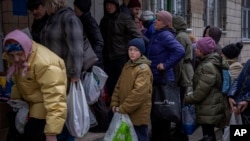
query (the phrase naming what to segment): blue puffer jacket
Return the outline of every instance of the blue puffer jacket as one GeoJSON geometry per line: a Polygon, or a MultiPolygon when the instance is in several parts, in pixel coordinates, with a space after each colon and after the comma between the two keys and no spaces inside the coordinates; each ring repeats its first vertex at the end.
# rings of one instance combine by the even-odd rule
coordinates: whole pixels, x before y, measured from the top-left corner
{"type": "Polygon", "coordinates": [[[155,32],[154,36],[151,38],[146,50],[146,55],[152,62],[150,67],[153,74],[154,84],[164,84],[167,82],[171,82],[175,81],[175,78],[173,70],[174,65],[175,65],[184,57],[185,53],[184,49],[181,44],[177,41],[171,29],[167,28],[163,29],[155,32]],[[161,71],[157,70],[157,65],[161,63],[165,64],[164,65],[165,71],[161,71]]]}
{"type": "Polygon", "coordinates": [[[146,24],[143,24],[146,29],[147,29],[144,34],[148,39],[151,39],[155,32],[154,23],[155,19],[150,20],[152,21],[146,22],[146,24]]]}
{"type": "Polygon", "coordinates": [[[229,98],[230,97],[233,97],[237,103],[241,101],[246,101],[250,102],[250,86],[249,88],[250,84],[250,60],[248,60],[244,66],[240,74],[236,80],[235,80],[230,89],[228,93],[229,98]]]}

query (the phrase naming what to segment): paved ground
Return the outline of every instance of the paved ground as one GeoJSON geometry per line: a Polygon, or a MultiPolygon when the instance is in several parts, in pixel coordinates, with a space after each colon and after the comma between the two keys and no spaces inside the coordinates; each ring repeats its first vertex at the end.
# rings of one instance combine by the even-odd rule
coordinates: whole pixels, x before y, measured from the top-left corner
{"type": "MultiPolygon", "coordinates": [[[[87,133],[84,137],[80,139],[76,139],[76,141],[102,141],[105,134],[106,133],[94,133],[88,132],[90,133],[87,133]]],[[[197,141],[202,138],[202,132],[201,127],[198,127],[195,132],[191,135],[189,137],[189,141],[197,141]]],[[[222,134],[221,130],[217,129],[215,129],[215,130],[217,141],[221,141],[222,134]]]]}
{"type": "Polygon", "coordinates": [[[79,138],[74,141],[102,141],[105,134],[106,133],[94,133],[88,132],[83,138],[79,138]]]}

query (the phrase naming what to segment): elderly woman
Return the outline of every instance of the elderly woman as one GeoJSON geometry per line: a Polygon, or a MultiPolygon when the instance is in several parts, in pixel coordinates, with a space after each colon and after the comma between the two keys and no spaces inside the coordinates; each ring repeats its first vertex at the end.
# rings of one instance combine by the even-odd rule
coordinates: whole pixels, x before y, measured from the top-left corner
{"type": "Polygon", "coordinates": [[[63,60],[56,55],[45,47],[31,40],[26,34],[19,30],[15,30],[6,35],[4,42],[4,48],[7,60],[12,64],[9,68],[7,74],[7,79],[13,78],[14,84],[12,88],[11,97],[12,100],[21,100],[27,102],[29,106],[29,112],[27,116],[27,122],[24,128],[24,131],[22,139],[25,141],[57,141],[56,136],[58,134],[62,131],[66,117],[67,110],[66,95],[67,80],[66,75],[66,69],[63,60]]]}
{"type": "MultiPolygon", "coordinates": [[[[175,84],[175,77],[173,67],[184,57],[185,53],[183,46],[177,41],[173,32],[172,25],[172,16],[169,12],[165,11],[161,11],[157,13],[157,17],[154,23],[154,26],[156,31],[154,35],[150,40],[149,44],[146,51],[147,56],[152,62],[150,67],[153,74],[153,93],[152,97],[154,102],[154,97],[160,93],[156,93],[166,86],[175,84]]],[[[152,141],[164,141],[169,140],[170,126],[171,121],[164,119],[158,115],[154,111],[154,105],[152,105],[151,117],[152,125],[152,141]]]]}
{"type": "Polygon", "coordinates": [[[47,23],[41,32],[41,44],[45,45],[47,47],[55,53],[64,60],[67,70],[67,76],[72,82],[79,80],[82,70],[84,53],[83,48],[83,31],[81,22],[74,12],[70,7],[66,6],[66,0],[45,0],[45,7],[47,11],[47,14],[51,16],[50,17],[47,23]]]}

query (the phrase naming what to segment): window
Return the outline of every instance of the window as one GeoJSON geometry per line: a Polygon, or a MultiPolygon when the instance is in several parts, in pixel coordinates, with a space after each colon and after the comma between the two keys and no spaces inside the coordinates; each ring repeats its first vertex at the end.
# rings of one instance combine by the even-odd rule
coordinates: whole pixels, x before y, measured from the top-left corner
{"type": "Polygon", "coordinates": [[[172,13],[172,14],[181,16],[185,18],[186,18],[187,12],[187,2],[189,1],[185,0],[166,0],[164,4],[164,9],[172,13]]]}
{"type": "Polygon", "coordinates": [[[242,37],[245,38],[249,39],[250,37],[250,26],[249,28],[250,20],[250,1],[248,0],[242,0],[242,37]]]}
{"type": "Polygon", "coordinates": [[[216,26],[221,28],[224,29],[225,29],[225,9],[227,8],[223,7],[226,5],[225,0],[205,0],[204,3],[205,1],[205,6],[204,10],[206,11],[204,11],[205,15],[204,13],[205,26],[210,25],[216,26]]]}
{"type": "MultiPolygon", "coordinates": [[[[189,17],[187,12],[188,6],[188,4],[189,0],[143,0],[143,3],[145,3],[145,7],[144,8],[152,11],[155,12],[162,10],[170,11],[169,12],[173,15],[177,15],[182,16],[185,20],[189,21],[187,20],[191,17],[189,17]]],[[[188,24],[189,26],[189,23],[188,24]]]]}

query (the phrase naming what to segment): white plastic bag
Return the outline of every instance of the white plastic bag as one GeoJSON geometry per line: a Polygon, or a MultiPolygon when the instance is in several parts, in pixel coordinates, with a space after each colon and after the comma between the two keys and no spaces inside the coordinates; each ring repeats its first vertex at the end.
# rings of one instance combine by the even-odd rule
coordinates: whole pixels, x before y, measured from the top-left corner
{"type": "Polygon", "coordinates": [[[91,72],[84,72],[84,76],[82,82],[85,91],[87,102],[90,106],[91,105],[97,102],[99,97],[108,77],[106,73],[100,68],[96,66],[93,66],[91,72]]]}
{"type": "Polygon", "coordinates": [[[89,110],[90,122],[90,128],[94,127],[98,125],[98,123],[95,116],[92,111],[90,107],[89,106],[89,110]]]}
{"type": "Polygon", "coordinates": [[[10,100],[7,102],[13,109],[18,111],[15,118],[15,126],[18,131],[20,134],[24,133],[24,128],[27,122],[27,118],[29,110],[29,106],[28,105],[25,101],[19,100],[10,100]]]}
{"type": "Polygon", "coordinates": [[[68,109],[67,114],[66,125],[68,129],[70,134],[75,137],[83,137],[88,131],[90,127],[90,123],[89,108],[87,104],[84,90],[80,80],[76,82],[71,82],[67,101],[68,109]]]}
{"type": "Polygon", "coordinates": [[[108,129],[105,135],[104,140],[105,141],[138,141],[138,138],[135,131],[132,123],[128,115],[126,114],[121,114],[117,112],[115,112],[113,117],[108,129]],[[126,130],[125,133],[123,128],[122,130],[124,131],[121,131],[122,126],[126,125],[125,130],[126,130]]]}
{"type": "MultiPolygon", "coordinates": [[[[240,114],[232,113],[230,120],[230,121],[229,125],[242,125],[242,118],[240,114]]],[[[227,126],[226,125],[222,139],[222,141],[230,141],[230,126],[227,126]]]]}

